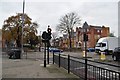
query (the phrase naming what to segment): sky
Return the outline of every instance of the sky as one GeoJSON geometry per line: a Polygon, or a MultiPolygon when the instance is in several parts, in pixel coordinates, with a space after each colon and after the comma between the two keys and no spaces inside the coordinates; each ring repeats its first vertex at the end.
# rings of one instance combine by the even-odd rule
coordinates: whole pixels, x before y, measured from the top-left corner
{"type": "MultiPolygon", "coordinates": [[[[71,12],[75,12],[79,15],[82,20],[81,23],[83,24],[85,21],[89,24],[87,25],[99,26],[103,26],[110,27],[110,32],[114,33],[116,37],[117,35],[118,37],[118,0],[103,0],[105,1],[99,0],[25,0],[25,13],[28,14],[29,17],[31,17],[33,22],[37,22],[39,24],[38,33],[39,34],[43,33],[41,32],[47,30],[47,26],[50,25],[50,28],[51,26],[53,32],[57,32],[56,29],[55,30],[57,24],[59,24],[59,19],[64,15],[71,12]]],[[[22,13],[22,5],[23,7],[22,1],[24,0],[0,0],[0,27],[1,29],[4,21],[4,20],[13,15],[16,15],[16,13],[22,13]]],[[[82,25],[79,26],[82,27],[82,25]]]]}

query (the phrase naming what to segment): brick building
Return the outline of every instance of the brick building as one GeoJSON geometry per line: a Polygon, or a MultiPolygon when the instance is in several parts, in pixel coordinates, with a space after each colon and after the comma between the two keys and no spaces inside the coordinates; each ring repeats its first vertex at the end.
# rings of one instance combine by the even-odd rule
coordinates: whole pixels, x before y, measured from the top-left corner
{"type": "MultiPolygon", "coordinates": [[[[87,30],[88,39],[87,46],[89,48],[94,48],[96,44],[96,42],[97,42],[99,38],[103,37],[107,37],[108,36],[110,32],[108,31],[110,31],[109,28],[110,27],[100,26],[95,26],[89,25],[89,28],[87,30]]],[[[75,30],[72,34],[71,40],[72,48],[83,48],[84,47],[83,36],[84,33],[83,32],[84,29],[80,27],[76,27],[76,32],[75,30]]],[[[68,34],[63,35],[63,38],[60,39],[59,44],[61,47],[62,48],[69,48],[69,41],[68,34]]]]}
{"type": "MultiPolygon", "coordinates": [[[[89,28],[87,28],[87,32],[88,38],[87,47],[92,48],[94,48],[96,44],[96,42],[97,42],[99,38],[103,37],[107,37],[108,36],[110,32],[109,31],[109,27],[101,26],[103,27],[99,26],[95,26],[89,25],[89,28]]],[[[80,27],[78,28],[77,26],[76,31],[76,36],[77,42],[81,42],[81,47],[85,46],[84,45],[83,38],[83,31],[84,29],[80,27]]]]}

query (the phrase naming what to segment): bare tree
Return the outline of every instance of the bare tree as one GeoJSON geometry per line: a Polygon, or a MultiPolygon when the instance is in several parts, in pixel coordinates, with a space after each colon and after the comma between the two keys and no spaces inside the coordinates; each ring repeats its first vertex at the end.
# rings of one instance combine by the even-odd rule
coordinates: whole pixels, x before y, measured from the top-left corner
{"type": "Polygon", "coordinates": [[[67,33],[69,37],[70,42],[69,40],[69,47],[71,51],[72,46],[71,45],[71,38],[72,32],[74,27],[80,26],[81,22],[81,18],[76,14],[78,13],[72,12],[70,13],[68,13],[63,16],[60,18],[60,22],[57,26],[57,30],[61,32],[62,33],[67,33]]]}
{"type": "Polygon", "coordinates": [[[54,46],[55,48],[55,40],[57,39],[58,35],[56,32],[53,32],[52,35],[54,46]]]}

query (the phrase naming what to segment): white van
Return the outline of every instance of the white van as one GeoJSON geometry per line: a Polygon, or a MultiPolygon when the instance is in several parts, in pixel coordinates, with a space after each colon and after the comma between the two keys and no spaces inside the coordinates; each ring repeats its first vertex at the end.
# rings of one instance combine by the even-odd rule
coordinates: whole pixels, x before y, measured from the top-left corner
{"type": "Polygon", "coordinates": [[[104,38],[100,38],[97,43],[95,47],[95,51],[96,53],[100,53],[101,51],[105,51],[107,54],[112,53],[116,46],[117,48],[118,46],[118,38],[116,37],[102,37],[104,38]]]}

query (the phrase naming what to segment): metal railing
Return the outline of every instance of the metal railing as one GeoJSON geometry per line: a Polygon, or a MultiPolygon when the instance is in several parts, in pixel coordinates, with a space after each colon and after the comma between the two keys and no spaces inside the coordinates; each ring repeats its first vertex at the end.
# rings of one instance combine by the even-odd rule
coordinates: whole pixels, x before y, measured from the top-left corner
{"type": "MultiPolygon", "coordinates": [[[[68,70],[68,73],[72,72],[74,74],[78,76],[83,79],[85,79],[85,64],[84,59],[75,57],[69,55],[57,54],[53,53],[53,65],[54,63],[56,64],[60,67],[62,67],[68,70]]],[[[90,80],[120,80],[120,72],[118,71],[107,69],[104,67],[102,67],[96,66],[90,63],[88,63],[87,66],[87,79],[90,80]]],[[[118,66],[111,65],[103,63],[105,66],[106,65],[107,65],[119,68],[118,66]]],[[[94,63],[92,62],[96,63],[98,62],[96,62],[89,60],[87,61],[94,63]]],[[[99,64],[103,64],[101,63],[97,63],[99,64]]]]}

